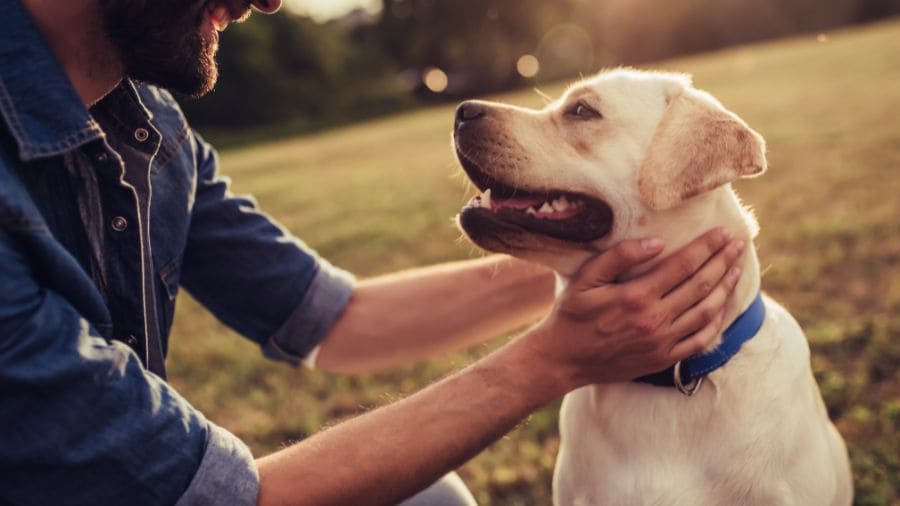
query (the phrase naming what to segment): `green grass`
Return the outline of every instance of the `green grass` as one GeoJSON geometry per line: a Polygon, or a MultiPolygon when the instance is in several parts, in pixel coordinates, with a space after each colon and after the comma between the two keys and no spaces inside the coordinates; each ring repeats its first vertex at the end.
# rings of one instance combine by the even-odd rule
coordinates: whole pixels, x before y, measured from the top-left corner
{"type": "MultiPolygon", "coordinates": [[[[833,418],[849,443],[859,505],[900,505],[900,176],[900,59],[897,55],[900,21],[830,33],[824,43],[812,35],[658,63],[650,67],[693,73],[696,85],[711,92],[768,138],[770,170],[764,177],[738,184],[738,191],[757,211],[763,230],[757,244],[764,269],[763,287],[790,309],[806,330],[813,349],[813,368],[833,418]]],[[[462,239],[450,220],[465,201],[468,189],[453,159],[449,142],[454,108],[445,106],[365,123],[335,131],[222,153],[223,171],[233,177],[236,192],[254,194],[267,210],[329,259],[363,277],[417,265],[478,255],[478,251],[462,239]]],[[[179,301],[170,362],[172,383],[213,420],[237,433],[260,455],[306,436],[343,417],[359,413],[413,391],[487,352],[495,344],[386,374],[345,378],[273,364],[262,360],[254,346],[234,336],[186,296],[179,301]]],[[[556,406],[549,406],[460,470],[482,505],[549,505],[550,478],[557,446],[556,406]]],[[[536,106],[543,102],[531,89],[498,98],[517,104],[536,106]]],[[[563,89],[562,83],[542,89],[553,96],[563,89]]]]}

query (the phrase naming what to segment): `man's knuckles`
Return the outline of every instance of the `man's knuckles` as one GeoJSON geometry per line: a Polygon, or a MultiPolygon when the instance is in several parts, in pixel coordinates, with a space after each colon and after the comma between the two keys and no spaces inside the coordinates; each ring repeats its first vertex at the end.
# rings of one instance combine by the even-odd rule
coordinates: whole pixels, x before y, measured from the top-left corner
{"type": "Polygon", "coordinates": [[[706,257],[696,257],[689,255],[680,255],[674,259],[674,268],[680,278],[685,279],[691,277],[703,263],[706,257]]]}
{"type": "Polygon", "coordinates": [[[632,330],[637,337],[646,338],[656,337],[657,333],[661,330],[666,320],[665,314],[657,312],[643,315],[632,324],[632,330]]]}
{"type": "Polygon", "coordinates": [[[697,299],[701,299],[705,297],[711,293],[715,287],[718,279],[715,280],[706,278],[704,279],[698,279],[695,289],[695,294],[697,299]]]}
{"type": "Polygon", "coordinates": [[[638,286],[632,286],[622,290],[620,301],[622,305],[627,311],[634,312],[642,311],[648,307],[653,297],[650,291],[638,286]]]}

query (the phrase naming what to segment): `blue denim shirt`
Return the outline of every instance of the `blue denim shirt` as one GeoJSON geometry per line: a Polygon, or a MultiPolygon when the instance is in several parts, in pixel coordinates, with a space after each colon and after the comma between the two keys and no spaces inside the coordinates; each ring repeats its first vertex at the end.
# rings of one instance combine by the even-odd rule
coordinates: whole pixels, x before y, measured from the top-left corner
{"type": "Polygon", "coordinates": [[[347,304],[352,290],[352,276],[331,266],[258,210],[252,200],[229,194],[227,181],[217,174],[217,154],[188,125],[173,98],[161,88],[126,81],[88,111],[19,0],[0,0],[0,311],[0,504],[31,505],[63,504],[108,505],[220,504],[253,505],[258,493],[258,475],[249,449],[231,434],[207,420],[165,382],[167,339],[179,287],[185,288],[224,323],[260,345],[266,356],[296,363],[321,341],[347,304]]]}

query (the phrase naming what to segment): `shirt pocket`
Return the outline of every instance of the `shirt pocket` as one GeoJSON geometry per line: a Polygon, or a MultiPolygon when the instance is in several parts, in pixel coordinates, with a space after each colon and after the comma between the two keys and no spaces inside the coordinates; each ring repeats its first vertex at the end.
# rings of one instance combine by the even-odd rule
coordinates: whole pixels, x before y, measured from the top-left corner
{"type": "Polygon", "coordinates": [[[161,332],[165,337],[162,342],[167,342],[167,337],[171,329],[175,308],[176,300],[179,290],[181,271],[181,257],[179,256],[168,263],[159,270],[158,275],[160,287],[158,291],[158,305],[160,328],[161,332]]]}

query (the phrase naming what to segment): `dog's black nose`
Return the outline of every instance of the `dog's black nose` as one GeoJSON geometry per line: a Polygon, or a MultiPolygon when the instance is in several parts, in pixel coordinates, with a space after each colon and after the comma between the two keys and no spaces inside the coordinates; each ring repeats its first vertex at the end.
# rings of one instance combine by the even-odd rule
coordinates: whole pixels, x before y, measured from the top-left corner
{"type": "Polygon", "coordinates": [[[477,120],[484,117],[487,113],[486,108],[483,104],[471,101],[467,101],[459,105],[456,112],[456,126],[459,126],[461,123],[471,121],[477,120]]]}

